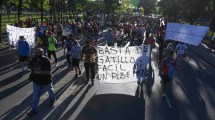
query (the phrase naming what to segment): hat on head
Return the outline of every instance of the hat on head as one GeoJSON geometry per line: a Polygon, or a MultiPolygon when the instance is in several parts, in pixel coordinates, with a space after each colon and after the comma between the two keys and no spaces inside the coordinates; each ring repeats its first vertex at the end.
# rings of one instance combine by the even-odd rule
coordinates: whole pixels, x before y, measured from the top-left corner
{"type": "Polygon", "coordinates": [[[35,55],[37,55],[42,56],[44,53],[43,49],[39,48],[37,50],[36,48],[35,55]]]}
{"type": "Polygon", "coordinates": [[[23,39],[24,39],[24,36],[21,36],[18,38],[23,39]]]}

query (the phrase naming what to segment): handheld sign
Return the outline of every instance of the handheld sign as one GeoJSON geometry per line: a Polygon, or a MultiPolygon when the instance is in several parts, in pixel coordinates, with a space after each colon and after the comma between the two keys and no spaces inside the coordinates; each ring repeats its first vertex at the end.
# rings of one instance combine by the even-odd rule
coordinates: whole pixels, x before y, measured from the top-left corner
{"type": "Polygon", "coordinates": [[[98,46],[97,50],[98,52],[98,80],[102,83],[122,83],[135,82],[139,79],[144,79],[145,73],[146,75],[147,66],[149,62],[150,50],[150,45],[145,45],[143,46],[138,46],[126,47],[122,48],[120,47],[114,47],[98,46]]]}

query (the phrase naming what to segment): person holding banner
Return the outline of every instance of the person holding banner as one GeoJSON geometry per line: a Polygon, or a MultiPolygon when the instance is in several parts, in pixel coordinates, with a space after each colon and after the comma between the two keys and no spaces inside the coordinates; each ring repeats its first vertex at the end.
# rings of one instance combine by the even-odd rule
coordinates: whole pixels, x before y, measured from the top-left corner
{"type": "Polygon", "coordinates": [[[57,40],[53,37],[51,32],[49,32],[47,33],[48,39],[48,45],[49,43],[48,48],[48,57],[51,61],[51,56],[52,54],[55,60],[55,67],[58,66],[57,58],[56,53],[57,47],[56,49],[57,40]]]}
{"type": "Polygon", "coordinates": [[[30,47],[27,41],[25,40],[24,36],[22,36],[18,37],[20,38],[18,41],[18,45],[19,59],[20,65],[21,63],[22,72],[24,72],[24,68],[26,60],[27,61],[29,61],[30,51],[30,47]]]}
{"type": "Polygon", "coordinates": [[[94,47],[90,45],[90,41],[86,41],[86,45],[83,47],[81,57],[82,61],[84,61],[84,66],[86,71],[86,75],[87,83],[89,82],[89,72],[91,69],[91,81],[93,86],[94,84],[95,73],[95,69],[96,55],[97,51],[94,47]]]}
{"type": "Polygon", "coordinates": [[[166,59],[165,57],[162,63],[162,73],[161,78],[162,92],[162,96],[165,97],[166,95],[167,88],[169,83],[173,80],[174,72],[174,68],[176,64],[176,62],[174,58],[173,59],[174,53],[174,51],[173,50],[169,50],[166,59]]]}
{"type": "Polygon", "coordinates": [[[176,59],[177,63],[177,66],[180,66],[181,65],[181,61],[183,57],[184,57],[186,53],[187,45],[181,42],[176,46],[176,51],[177,55],[176,59]]]}

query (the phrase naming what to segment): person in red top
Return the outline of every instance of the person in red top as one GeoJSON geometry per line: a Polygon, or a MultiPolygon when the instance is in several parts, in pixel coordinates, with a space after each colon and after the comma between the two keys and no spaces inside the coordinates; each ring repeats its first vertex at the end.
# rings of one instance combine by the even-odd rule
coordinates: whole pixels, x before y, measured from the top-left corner
{"type": "Polygon", "coordinates": [[[151,46],[151,49],[154,48],[155,44],[155,40],[153,35],[151,33],[151,35],[148,39],[148,44],[152,45],[151,46]]]}
{"type": "Polygon", "coordinates": [[[173,58],[174,54],[174,51],[172,50],[171,49],[168,53],[167,57],[163,60],[162,65],[162,73],[161,78],[162,78],[161,82],[162,86],[162,95],[165,96],[166,94],[168,82],[169,84],[173,79],[174,73],[174,69],[176,64],[176,60],[173,58]]]}
{"type": "Polygon", "coordinates": [[[155,44],[155,40],[153,35],[151,35],[151,36],[147,38],[147,44],[151,45],[150,50],[150,61],[151,59],[152,48],[154,48],[155,44]]]}
{"type": "Polygon", "coordinates": [[[18,26],[22,28],[23,26],[23,20],[20,18],[18,22],[18,26]]]}
{"type": "Polygon", "coordinates": [[[29,17],[28,16],[25,22],[26,28],[30,28],[31,26],[31,18],[29,17]]]}

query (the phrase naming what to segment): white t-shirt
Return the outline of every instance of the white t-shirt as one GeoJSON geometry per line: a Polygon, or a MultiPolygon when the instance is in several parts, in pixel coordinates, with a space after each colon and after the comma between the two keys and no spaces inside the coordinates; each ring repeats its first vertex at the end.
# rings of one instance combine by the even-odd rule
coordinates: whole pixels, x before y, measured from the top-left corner
{"type": "Polygon", "coordinates": [[[179,44],[176,46],[177,52],[177,54],[184,54],[187,48],[187,45],[185,44],[179,44]]]}

